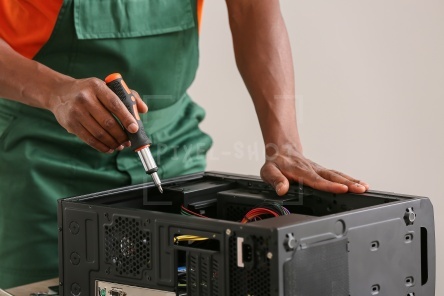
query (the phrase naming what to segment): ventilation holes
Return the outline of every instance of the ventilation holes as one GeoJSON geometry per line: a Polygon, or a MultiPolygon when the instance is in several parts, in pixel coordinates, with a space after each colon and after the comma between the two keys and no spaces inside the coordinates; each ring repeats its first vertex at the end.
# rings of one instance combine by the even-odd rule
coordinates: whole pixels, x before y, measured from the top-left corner
{"type": "Polygon", "coordinates": [[[188,292],[190,296],[198,295],[198,290],[199,292],[198,286],[197,288],[198,282],[197,274],[199,271],[199,266],[198,259],[199,261],[198,255],[190,254],[189,259],[189,266],[187,267],[188,285],[189,285],[188,292]]]}
{"type": "MultiPolygon", "coordinates": [[[[264,264],[255,265],[253,268],[239,268],[237,265],[237,235],[232,235],[229,240],[229,269],[230,273],[229,277],[230,281],[230,295],[233,296],[244,295],[267,296],[271,295],[271,285],[270,260],[266,260],[264,264]]],[[[253,243],[255,252],[256,251],[268,249],[265,238],[261,237],[252,236],[253,243]]]]}
{"type": "Polygon", "coordinates": [[[215,258],[212,263],[213,263],[212,266],[212,291],[211,295],[215,296],[218,295],[219,295],[219,288],[218,284],[219,270],[218,271],[219,266],[218,262],[215,258]]]}
{"type": "Polygon", "coordinates": [[[151,269],[150,240],[150,231],[142,230],[140,221],[137,219],[119,216],[116,216],[111,225],[105,225],[105,262],[114,265],[113,271],[117,275],[128,277],[141,278],[144,269],[151,269]]]}

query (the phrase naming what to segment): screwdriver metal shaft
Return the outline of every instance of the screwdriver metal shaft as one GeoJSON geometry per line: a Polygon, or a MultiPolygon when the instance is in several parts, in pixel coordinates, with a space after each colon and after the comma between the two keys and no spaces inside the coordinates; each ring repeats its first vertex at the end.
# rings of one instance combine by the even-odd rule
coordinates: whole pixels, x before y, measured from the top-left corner
{"type": "Polygon", "coordinates": [[[157,171],[158,169],[150,150],[149,147],[145,147],[137,151],[145,170],[147,174],[150,174],[152,178],[154,183],[160,192],[163,193],[163,190],[161,186],[161,182],[159,177],[158,176],[157,171]]]}

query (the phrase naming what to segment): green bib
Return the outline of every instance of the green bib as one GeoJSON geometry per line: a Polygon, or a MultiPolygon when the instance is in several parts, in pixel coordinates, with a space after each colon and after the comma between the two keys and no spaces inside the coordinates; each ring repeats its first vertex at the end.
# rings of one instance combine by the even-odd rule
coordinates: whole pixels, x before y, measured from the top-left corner
{"type": "MultiPolygon", "coordinates": [[[[206,114],[203,109],[191,101],[186,92],[194,78],[198,64],[198,41],[196,0],[118,0],[108,1],[86,0],[65,0],[51,37],[34,59],[57,71],[76,78],[98,77],[102,79],[112,72],[120,72],[130,88],[137,90],[149,107],[149,113],[141,116],[145,127],[153,142],[151,149],[158,165],[160,178],[166,178],[205,170],[205,155],[211,145],[211,139],[197,127],[206,114]]],[[[58,257],[57,246],[56,200],[63,197],[78,195],[145,182],[151,182],[151,178],[147,176],[137,155],[130,148],[109,155],[97,152],[59,126],[51,112],[0,98],[0,288],[6,288],[57,276],[58,257]]]]}

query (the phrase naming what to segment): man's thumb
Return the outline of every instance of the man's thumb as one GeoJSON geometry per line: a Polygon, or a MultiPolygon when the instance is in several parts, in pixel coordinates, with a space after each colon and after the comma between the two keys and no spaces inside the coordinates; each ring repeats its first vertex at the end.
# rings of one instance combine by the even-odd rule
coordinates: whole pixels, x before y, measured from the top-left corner
{"type": "Polygon", "coordinates": [[[281,196],[287,193],[289,189],[289,181],[276,166],[271,163],[265,163],[261,170],[260,174],[263,181],[273,186],[276,192],[279,196],[281,196]]]}

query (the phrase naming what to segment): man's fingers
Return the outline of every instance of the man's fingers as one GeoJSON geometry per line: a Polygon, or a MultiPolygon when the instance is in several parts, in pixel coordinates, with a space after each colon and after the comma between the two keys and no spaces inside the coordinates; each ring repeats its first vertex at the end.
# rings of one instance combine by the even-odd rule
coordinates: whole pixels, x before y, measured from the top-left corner
{"type": "Polygon", "coordinates": [[[364,193],[366,190],[365,186],[361,185],[358,180],[351,180],[352,178],[349,179],[342,176],[335,171],[327,170],[323,170],[317,173],[325,179],[334,182],[346,185],[348,187],[348,191],[356,193],[364,193]]]}
{"type": "Polygon", "coordinates": [[[127,130],[132,133],[137,132],[138,126],[136,121],[133,115],[129,112],[121,101],[116,94],[115,94],[107,87],[105,83],[101,86],[97,86],[98,95],[97,96],[102,103],[110,112],[116,116],[125,128],[127,130]]]}
{"type": "MultiPolygon", "coordinates": [[[[74,80],[62,85],[60,93],[57,92],[59,100],[55,100],[49,109],[53,112],[58,122],[69,132],[76,135],[86,143],[101,152],[108,152],[115,149],[120,150],[130,145],[126,134],[122,126],[129,132],[134,133],[139,129],[137,122],[133,115],[129,112],[117,95],[101,80],[97,78],[87,78],[85,79],[74,80]]],[[[145,112],[147,108],[140,98],[139,94],[134,94],[137,99],[137,107],[140,112],[145,112]]]]}
{"type": "Polygon", "coordinates": [[[335,173],[345,178],[361,185],[365,187],[367,191],[370,187],[368,183],[367,183],[354,178],[346,174],[339,171],[333,170],[331,170],[335,173]]]}
{"type": "Polygon", "coordinates": [[[278,195],[281,196],[287,193],[289,189],[289,181],[275,165],[268,163],[266,163],[262,168],[260,174],[263,181],[272,185],[278,195]]]}
{"type": "Polygon", "coordinates": [[[75,134],[82,140],[90,146],[95,149],[101,152],[105,153],[109,153],[113,152],[113,149],[112,149],[96,139],[87,129],[80,124],[79,124],[77,128],[75,130],[75,134]]]}
{"type": "Polygon", "coordinates": [[[138,92],[134,90],[131,90],[131,92],[135,95],[136,99],[137,106],[139,113],[144,113],[148,112],[148,107],[144,101],[141,98],[138,92]]]}
{"type": "Polygon", "coordinates": [[[85,129],[99,142],[103,143],[105,145],[110,149],[117,149],[124,141],[119,142],[105,129],[90,115],[89,114],[89,118],[86,120],[82,121],[82,124],[85,129]]]}
{"type": "Polygon", "coordinates": [[[348,187],[346,185],[330,181],[317,174],[317,173],[313,171],[314,172],[309,172],[304,176],[302,176],[302,179],[303,183],[315,189],[334,193],[344,193],[348,191],[348,187]]]}
{"type": "MultiPolygon", "coordinates": [[[[107,111],[105,107],[100,104],[97,104],[100,106],[96,106],[90,110],[92,116],[97,123],[114,138],[116,142],[120,145],[124,143],[128,140],[127,136],[119,122],[107,111]]],[[[95,134],[91,129],[87,129],[92,133],[95,134]]]]}

